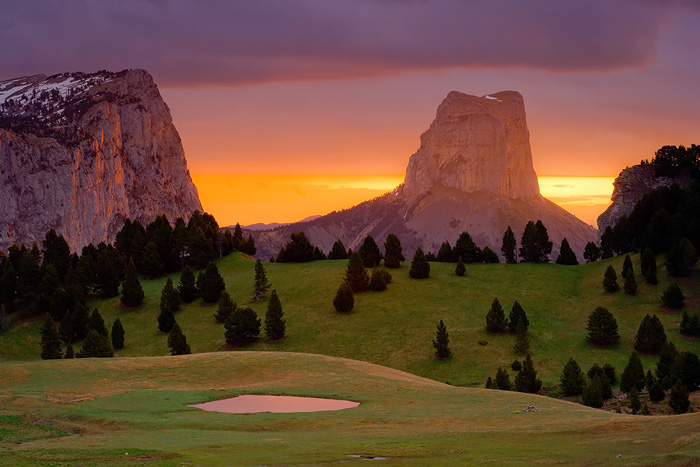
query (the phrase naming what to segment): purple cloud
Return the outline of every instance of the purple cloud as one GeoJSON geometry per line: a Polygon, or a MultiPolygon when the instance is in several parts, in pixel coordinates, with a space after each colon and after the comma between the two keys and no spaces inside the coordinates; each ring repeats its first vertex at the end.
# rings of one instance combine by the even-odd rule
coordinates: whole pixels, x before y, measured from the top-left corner
{"type": "MultiPolygon", "coordinates": [[[[330,79],[380,76],[409,71],[452,68],[519,67],[565,72],[578,71],[608,71],[643,66],[655,60],[665,8],[654,0],[599,0],[577,1],[521,0],[345,1],[337,0],[175,1],[56,0],[41,2],[5,2],[0,19],[0,80],[26,74],[130,68],[148,68],[160,84],[174,86],[240,85],[251,83],[308,79],[330,79]]],[[[677,1],[676,6],[689,2],[677,1]]]]}

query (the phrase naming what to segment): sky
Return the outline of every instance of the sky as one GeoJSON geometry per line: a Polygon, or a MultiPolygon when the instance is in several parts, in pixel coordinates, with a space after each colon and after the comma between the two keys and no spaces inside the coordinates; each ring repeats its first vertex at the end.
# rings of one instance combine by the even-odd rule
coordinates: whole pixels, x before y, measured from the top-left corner
{"type": "Polygon", "coordinates": [[[386,192],[401,182],[409,158],[419,147],[419,135],[427,129],[441,100],[453,89],[477,96],[512,89],[524,95],[534,163],[543,194],[591,224],[609,201],[613,177],[625,167],[650,158],[660,146],[699,143],[700,125],[700,2],[693,0],[358,0],[144,1],[72,0],[21,2],[0,0],[0,80],[31,74],[144,68],[150,72],[169,106],[205,209],[215,215],[220,223],[289,222],[343,208],[386,192]]]}

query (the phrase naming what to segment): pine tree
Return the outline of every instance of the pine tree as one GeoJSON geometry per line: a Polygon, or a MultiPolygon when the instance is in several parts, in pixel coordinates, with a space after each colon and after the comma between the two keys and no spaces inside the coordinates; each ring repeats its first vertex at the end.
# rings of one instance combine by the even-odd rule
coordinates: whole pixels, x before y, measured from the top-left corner
{"type": "Polygon", "coordinates": [[[593,365],[587,374],[589,379],[593,379],[596,375],[599,377],[601,385],[601,395],[604,400],[612,397],[612,385],[615,380],[615,369],[610,364],[606,363],[603,368],[596,364],[593,365]]]}
{"type": "Polygon", "coordinates": [[[631,355],[627,365],[622,373],[620,381],[620,390],[624,392],[630,392],[634,386],[639,391],[641,391],[645,384],[645,375],[643,369],[642,363],[636,351],[631,354],[631,355]]]}
{"type": "Polygon", "coordinates": [[[486,389],[497,389],[497,387],[490,376],[487,379],[486,386],[485,384],[486,389]]]}
{"type": "Polygon", "coordinates": [[[584,249],[583,256],[587,263],[594,262],[600,259],[601,255],[601,251],[599,247],[593,242],[589,241],[586,245],[584,249]]]}
{"type": "Polygon", "coordinates": [[[370,278],[369,289],[375,291],[382,291],[387,288],[387,284],[384,275],[379,267],[375,267],[370,278]]]}
{"type": "Polygon", "coordinates": [[[75,358],[75,354],[74,349],[72,345],[73,344],[69,342],[67,344],[64,359],[71,359],[75,358]]]}
{"type": "Polygon", "coordinates": [[[89,310],[86,305],[82,304],[77,304],[74,309],[72,313],[73,325],[74,333],[76,340],[84,339],[89,331],[90,323],[90,314],[89,310]]]}
{"type": "Polygon", "coordinates": [[[365,291],[369,288],[369,281],[370,279],[366,271],[359,253],[353,252],[350,256],[346,270],[345,281],[350,287],[353,293],[357,293],[365,291]]]}
{"type": "Polygon", "coordinates": [[[635,295],[637,291],[638,286],[636,281],[634,271],[630,265],[630,269],[625,278],[623,287],[625,292],[630,295],[635,295]]]}
{"type": "Polygon", "coordinates": [[[516,240],[513,231],[509,225],[503,236],[502,243],[501,252],[507,263],[511,264],[516,263],[516,258],[515,254],[516,248],[516,240]]]}
{"type": "Polygon", "coordinates": [[[481,251],[481,260],[483,263],[492,264],[496,264],[500,262],[500,261],[497,254],[487,246],[481,251]]]}
{"type": "Polygon", "coordinates": [[[286,331],[286,325],[283,317],[284,315],[281,303],[275,290],[273,290],[268,304],[265,316],[265,332],[269,340],[273,341],[282,339],[285,335],[286,331]]]}
{"type": "Polygon", "coordinates": [[[696,250],[692,243],[687,238],[683,238],[679,243],[672,247],[667,256],[666,268],[671,276],[678,277],[686,277],[690,275],[698,260],[698,255],[696,250]]]}
{"type": "Polygon", "coordinates": [[[578,265],[579,263],[577,258],[570,246],[568,241],[565,237],[561,242],[560,252],[556,260],[556,264],[569,265],[578,265]]]}
{"type": "Polygon", "coordinates": [[[481,262],[481,251],[474,241],[471,235],[467,231],[463,231],[459,236],[452,251],[452,258],[454,262],[461,257],[465,263],[472,263],[481,262]]]}
{"type": "Polygon", "coordinates": [[[606,309],[602,307],[598,307],[589,315],[587,327],[588,333],[588,341],[594,344],[605,346],[614,345],[618,343],[620,338],[618,331],[618,327],[617,322],[612,314],[606,309]]]}
{"type": "Polygon", "coordinates": [[[338,239],[335,242],[331,250],[328,254],[328,259],[331,260],[348,259],[348,253],[342,241],[338,239]]]}
{"type": "Polygon", "coordinates": [[[623,263],[622,273],[621,274],[622,278],[626,278],[629,272],[632,271],[633,273],[633,265],[630,257],[629,254],[626,254],[623,263]]]}
{"type": "Polygon", "coordinates": [[[563,394],[569,396],[579,395],[583,392],[585,380],[583,372],[577,362],[571,357],[570,358],[567,364],[566,364],[560,377],[560,387],[563,394]]]}
{"type": "Polygon", "coordinates": [[[606,291],[611,293],[616,291],[620,288],[617,282],[617,275],[612,265],[609,265],[604,274],[603,286],[606,291]]]}
{"type": "Polygon", "coordinates": [[[684,311],[682,317],[681,323],[679,329],[681,334],[691,336],[700,336],[700,314],[696,314],[692,316],[689,315],[687,311],[684,311]]]}
{"type": "Polygon", "coordinates": [[[658,280],[656,274],[657,267],[656,262],[655,256],[653,252],[650,248],[645,248],[642,253],[641,258],[641,271],[647,283],[654,285],[658,284],[658,280]]]}
{"type": "Polygon", "coordinates": [[[121,302],[128,307],[138,307],[143,301],[144,297],[144,293],[136,272],[135,264],[132,258],[130,260],[126,270],[126,278],[122,285],[122,289],[121,302]]]}
{"type": "Polygon", "coordinates": [[[447,330],[442,320],[437,324],[436,339],[432,341],[433,346],[435,349],[435,354],[438,359],[443,360],[450,358],[451,352],[448,345],[449,343],[449,338],[447,330]]]}
{"type": "Polygon", "coordinates": [[[191,348],[187,343],[186,338],[179,325],[175,322],[169,332],[167,340],[167,344],[173,356],[180,355],[186,355],[191,354],[191,348]]]}
{"type": "Polygon", "coordinates": [[[218,268],[213,262],[209,262],[202,277],[201,288],[198,289],[205,303],[216,303],[220,298],[221,294],[225,289],[225,285],[224,280],[220,274],[218,268]]]}
{"type": "Polygon", "coordinates": [[[220,299],[218,303],[218,307],[217,312],[214,316],[216,321],[221,323],[225,322],[229,315],[237,308],[237,304],[232,299],[230,295],[227,291],[223,291],[220,299]]]}
{"type": "Polygon", "coordinates": [[[516,392],[536,393],[541,389],[542,381],[537,378],[537,373],[534,367],[530,354],[528,353],[521,369],[516,376],[514,383],[516,392]]]}
{"type": "Polygon", "coordinates": [[[670,308],[677,309],[682,308],[685,299],[684,295],[682,291],[676,282],[671,282],[666,289],[661,297],[664,304],[670,308]]]}
{"type": "Polygon", "coordinates": [[[515,300],[509,314],[508,325],[509,329],[511,333],[515,333],[518,321],[522,321],[524,326],[525,330],[527,330],[529,326],[529,321],[524,310],[517,300],[515,300]]]}
{"type": "Polygon", "coordinates": [[[159,332],[169,333],[172,329],[176,322],[174,314],[168,307],[167,304],[163,307],[161,307],[161,311],[157,319],[159,332]]]}
{"type": "Polygon", "coordinates": [[[516,326],[516,341],[514,345],[514,351],[518,354],[522,354],[526,353],[530,346],[530,343],[527,330],[524,325],[524,322],[520,319],[519,319],[516,326]]]}
{"type": "Polygon", "coordinates": [[[654,402],[662,401],[665,397],[665,393],[663,387],[659,381],[655,381],[649,390],[649,399],[654,402]]]}
{"type": "Polygon", "coordinates": [[[508,323],[507,322],[504,311],[500,303],[497,298],[495,298],[486,316],[486,328],[488,332],[497,333],[505,331],[508,323]]]}
{"type": "Polygon", "coordinates": [[[402,247],[399,238],[393,234],[389,234],[385,242],[384,241],[385,254],[384,263],[387,268],[398,268],[401,266],[401,262],[405,260],[405,258],[402,253],[402,247]]]}
{"type": "Polygon", "coordinates": [[[636,415],[639,411],[641,407],[641,404],[639,399],[639,395],[637,390],[634,386],[630,391],[629,396],[630,402],[630,406],[633,415],[636,415]]]}
{"type": "Polygon", "coordinates": [[[245,247],[245,241],[243,237],[242,230],[239,223],[235,223],[234,232],[232,239],[233,239],[233,246],[235,250],[239,251],[243,251],[245,247]]]}
{"type": "Polygon", "coordinates": [[[496,374],[495,383],[497,389],[508,391],[512,390],[513,388],[509,375],[507,371],[501,367],[499,367],[496,374]]]}
{"type": "Polygon", "coordinates": [[[597,408],[602,408],[604,401],[602,394],[602,385],[601,380],[598,374],[596,374],[589,384],[584,388],[583,393],[583,404],[590,407],[597,408]]]}
{"type": "Polygon", "coordinates": [[[664,328],[659,318],[655,315],[651,316],[647,314],[643,319],[639,327],[636,335],[634,349],[640,352],[651,353],[658,353],[666,341],[666,336],[664,328]]]}
{"type": "Polygon", "coordinates": [[[683,414],[688,412],[690,406],[689,399],[689,392],[685,384],[679,379],[678,379],[671,389],[668,405],[678,414],[683,414]]]}
{"type": "Polygon", "coordinates": [[[41,359],[60,359],[63,357],[61,348],[62,344],[61,337],[56,327],[52,317],[48,314],[46,314],[42,328],[41,335],[41,359]]]}
{"type": "Polygon", "coordinates": [[[372,268],[375,266],[379,265],[382,259],[383,258],[377,245],[374,239],[370,234],[364,240],[359,250],[359,253],[362,259],[363,264],[365,268],[372,268]]]}
{"type": "Polygon", "coordinates": [[[255,301],[261,300],[267,292],[271,286],[267,278],[266,272],[264,267],[260,259],[257,259],[255,265],[255,277],[254,281],[255,301]]]}
{"type": "Polygon", "coordinates": [[[142,261],[142,269],[144,274],[151,279],[158,277],[163,271],[165,267],[157,248],[155,242],[151,241],[146,244],[144,249],[142,261]]]}
{"type": "Polygon", "coordinates": [[[440,247],[437,254],[436,261],[441,262],[452,262],[453,255],[451,246],[450,246],[449,242],[443,242],[440,247]]]}
{"type": "Polygon", "coordinates": [[[99,333],[94,329],[90,329],[84,341],[81,350],[75,355],[79,358],[86,358],[95,357],[100,358],[113,357],[113,350],[110,344],[108,337],[99,333]]]}
{"type": "Polygon", "coordinates": [[[97,308],[95,308],[90,316],[90,319],[88,329],[88,334],[90,330],[94,330],[104,337],[108,336],[108,331],[105,324],[104,320],[99,312],[97,308]]]}
{"type": "Polygon", "coordinates": [[[71,310],[67,310],[62,319],[59,326],[59,333],[63,342],[67,343],[75,341],[75,327],[73,318],[73,314],[71,310]]]}
{"type": "Polygon", "coordinates": [[[337,312],[350,312],[354,307],[354,298],[352,289],[347,282],[343,282],[340,286],[333,301],[333,304],[337,312]]]}
{"type": "Polygon", "coordinates": [[[457,263],[455,270],[455,274],[460,277],[464,276],[466,272],[466,268],[463,261],[461,257],[459,257],[457,263]]]}
{"type": "Polygon", "coordinates": [[[325,260],[327,259],[326,255],[317,247],[314,247],[313,258],[314,261],[318,261],[325,260]]]}
{"type": "Polygon", "coordinates": [[[239,307],[230,314],[225,323],[225,339],[228,344],[239,345],[244,345],[251,342],[257,338],[260,332],[260,320],[252,309],[248,307],[243,308],[239,307]]]}
{"type": "Polygon", "coordinates": [[[197,297],[198,293],[194,273],[192,269],[188,266],[185,266],[181,273],[178,289],[183,302],[186,303],[191,303],[197,297]]]}
{"type": "Polygon", "coordinates": [[[656,377],[664,389],[669,389],[673,383],[671,377],[673,364],[679,356],[679,353],[674,345],[671,341],[667,341],[662,347],[659,356],[655,372],[656,377]]]}
{"type": "Polygon", "coordinates": [[[427,260],[420,246],[415,252],[409,272],[409,276],[414,279],[424,279],[429,277],[430,271],[430,265],[427,260]]]}
{"type": "Polygon", "coordinates": [[[124,329],[119,318],[116,318],[113,324],[111,333],[112,347],[115,349],[122,349],[124,346],[124,340],[125,334],[124,329]]]}

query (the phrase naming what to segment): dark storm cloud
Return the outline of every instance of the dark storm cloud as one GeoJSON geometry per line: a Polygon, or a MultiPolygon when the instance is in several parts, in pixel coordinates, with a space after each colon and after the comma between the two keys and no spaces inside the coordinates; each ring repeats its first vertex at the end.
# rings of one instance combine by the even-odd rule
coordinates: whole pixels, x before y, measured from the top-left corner
{"type": "Polygon", "coordinates": [[[154,1],[66,0],[35,2],[0,1],[0,79],[27,74],[81,70],[147,68],[161,84],[186,86],[225,85],[304,79],[328,79],[379,76],[400,72],[452,68],[521,67],[555,71],[607,71],[646,65],[654,60],[664,9],[652,0],[596,0],[576,1],[544,0],[402,1],[356,0],[154,1]]]}

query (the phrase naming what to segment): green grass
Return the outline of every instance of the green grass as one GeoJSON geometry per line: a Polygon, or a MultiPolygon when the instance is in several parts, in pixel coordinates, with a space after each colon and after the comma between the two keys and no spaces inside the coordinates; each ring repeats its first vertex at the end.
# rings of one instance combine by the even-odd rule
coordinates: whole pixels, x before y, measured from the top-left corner
{"type": "MultiPolygon", "coordinates": [[[[464,386],[482,386],[489,375],[494,375],[498,366],[509,367],[514,358],[521,358],[513,352],[514,335],[492,335],[485,332],[485,316],[494,297],[498,297],[507,312],[515,299],[521,303],[530,321],[531,352],[536,367],[547,388],[552,389],[569,357],[573,356],[585,371],[594,363],[611,362],[621,373],[632,351],[636,331],[645,314],[658,314],[668,335],[680,350],[698,351],[698,342],[679,334],[680,312],[670,313],[662,308],[660,296],[669,281],[663,268],[659,269],[660,285],[650,287],[638,276],[639,293],[631,297],[622,291],[612,294],[603,291],[602,282],[604,270],[612,263],[620,273],[623,257],[598,262],[577,266],[518,264],[470,264],[465,278],[454,275],[454,264],[431,263],[431,277],[426,280],[410,280],[407,266],[391,271],[394,278],[387,291],[356,294],[354,311],[348,315],[335,312],[332,301],[344,273],[346,261],[324,261],[301,264],[265,263],[268,277],[281,299],[287,323],[288,338],[280,342],[269,343],[262,337],[259,342],[241,350],[305,352],[356,359],[394,368],[439,381],[464,386]],[[616,316],[622,340],[615,348],[594,348],[585,341],[587,317],[597,305],[607,307],[616,316]],[[448,330],[453,358],[444,362],[435,360],[431,343],[440,319],[444,320],[448,330]]],[[[126,346],[117,356],[146,356],[169,355],[165,336],[156,329],[160,294],[166,278],[141,281],[147,297],[144,305],[135,310],[124,310],[117,297],[93,302],[109,325],[119,316],[126,331],[126,346]]],[[[213,319],[217,305],[206,305],[198,300],[183,307],[175,316],[195,353],[226,350],[223,325],[213,319]]],[[[254,262],[235,254],[219,261],[218,265],[233,299],[240,305],[250,305],[263,319],[267,302],[253,303],[254,262]]],[[[25,321],[1,336],[0,359],[11,360],[38,359],[40,321],[25,321]]],[[[696,279],[679,280],[692,310],[700,291],[696,279]]],[[[645,369],[654,367],[655,356],[642,356],[645,369]]],[[[632,259],[639,275],[639,256],[633,254],[632,259]]],[[[176,285],[180,278],[177,273],[171,277],[176,285]]]]}
{"type": "Polygon", "coordinates": [[[125,466],[143,462],[158,466],[201,465],[312,465],[356,460],[351,455],[388,457],[381,465],[531,465],[536,463],[589,464],[691,465],[700,455],[699,414],[665,417],[617,415],[542,396],[450,386],[402,372],[358,361],[306,354],[267,352],[220,352],[179,357],[116,358],[0,363],[0,427],[51,426],[47,436],[29,432],[0,441],[0,465],[25,466],[125,466]],[[279,394],[350,399],[361,402],[359,407],[336,412],[240,415],[205,412],[186,405],[244,393],[279,394]],[[522,411],[530,403],[540,410],[534,414],[522,411]]]}

